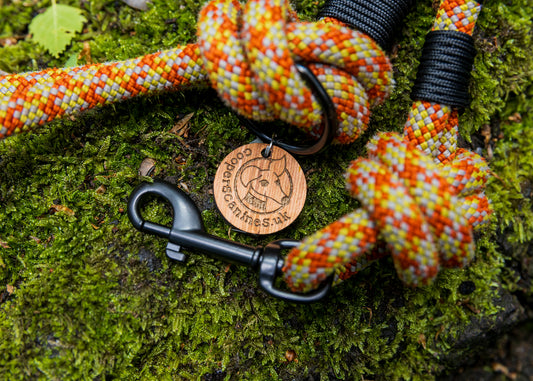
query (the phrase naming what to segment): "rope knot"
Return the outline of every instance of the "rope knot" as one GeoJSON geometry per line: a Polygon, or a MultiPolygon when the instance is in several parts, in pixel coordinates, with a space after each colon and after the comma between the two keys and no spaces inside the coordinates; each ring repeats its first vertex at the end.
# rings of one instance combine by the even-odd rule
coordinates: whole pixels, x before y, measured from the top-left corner
{"type": "Polygon", "coordinates": [[[407,284],[416,286],[430,283],[436,276],[440,267],[463,267],[474,257],[474,241],[472,227],[486,222],[489,211],[488,201],[481,189],[486,180],[488,168],[480,157],[467,151],[459,151],[452,162],[444,165],[436,164],[432,158],[420,151],[413,142],[394,133],[379,133],[368,143],[369,159],[360,158],[354,161],[345,175],[349,192],[361,202],[361,208],[315,234],[317,239],[310,239],[302,246],[290,252],[285,269],[286,280],[293,289],[303,291],[313,287],[335,271],[340,272],[341,279],[360,270],[369,262],[386,254],[377,243],[384,242],[392,256],[399,277],[407,284]],[[328,241],[335,241],[335,245],[324,245],[328,241]]]}
{"type": "Polygon", "coordinates": [[[247,2],[244,8],[235,0],[214,0],[207,4],[200,13],[198,24],[198,45],[211,83],[225,103],[247,118],[262,121],[279,119],[303,128],[312,134],[317,134],[323,116],[319,104],[294,66],[294,61],[303,62],[313,71],[328,93],[336,106],[339,123],[336,140],[343,143],[354,141],[366,129],[370,114],[369,108],[388,97],[392,83],[392,69],[388,58],[373,40],[365,35],[338,24],[327,22],[297,22],[296,15],[285,0],[252,0],[247,2]]]}
{"type": "Polygon", "coordinates": [[[165,90],[180,89],[194,85],[202,85],[209,80],[226,104],[247,118],[263,121],[278,119],[302,127],[313,135],[319,135],[322,113],[319,104],[300,76],[294,64],[295,60],[305,63],[323,85],[335,104],[339,123],[335,141],[342,143],[352,142],[366,129],[370,114],[369,107],[381,102],[389,95],[392,83],[392,67],[384,53],[370,37],[341,25],[336,20],[329,18],[317,23],[297,22],[296,15],[290,8],[287,0],[249,0],[243,10],[237,0],[214,0],[206,5],[199,15],[198,30],[198,44],[190,44],[123,61],[86,65],[82,67],[58,69],[48,69],[44,71],[0,76],[0,139],[30,129],[64,115],[139,95],[165,90]]]}

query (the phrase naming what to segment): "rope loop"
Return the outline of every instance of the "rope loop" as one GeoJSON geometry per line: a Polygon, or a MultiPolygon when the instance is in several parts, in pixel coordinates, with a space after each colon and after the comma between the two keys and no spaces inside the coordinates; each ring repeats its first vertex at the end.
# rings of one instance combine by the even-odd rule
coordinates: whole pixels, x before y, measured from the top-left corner
{"type": "Polygon", "coordinates": [[[368,143],[369,159],[360,158],[354,161],[346,173],[348,191],[361,202],[361,208],[349,214],[306,239],[302,245],[289,253],[284,270],[287,283],[296,291],[306,291],[317,286],[331,274],[336,272],[340,279],[344,279],[365,267],[368,263],[385,255],[381,241],[391,254],[399,276],[406,284],[414,286],[429,284],[436,276],[440,267],[463,267],[472,260],[474,253],[473,227],[487,222],[490,205],[482,190],[487,177],[488,167],[482,158],[472,153],[460,151],[453,163],[442,165],[436,164],[432,158],[420,151],[414,142],[395,133],[379,133],[368,143]]]}
{"type": "Polygon", "coordinates": [[[236,0],[212,0],[200,12],[198,24],[198,45],[212,85],[226,104],[247,118],[262,121],[278,119],[303,128],[315,136],[319,135],[320,124],[323,118],[320,105],[295,66],[295,62],[302,62],[311,69],[328,93],[336,107],[339,126],[336,135],[336,142],[346,143],[354,141],[367,126],[370,115],[370,107],[383,101],[389,94],[392,84],[391,64],[376,42],[366,35],[341,25],[324,22],[298,22],[287,0],[249,0],[243,9],[236,0]]]}

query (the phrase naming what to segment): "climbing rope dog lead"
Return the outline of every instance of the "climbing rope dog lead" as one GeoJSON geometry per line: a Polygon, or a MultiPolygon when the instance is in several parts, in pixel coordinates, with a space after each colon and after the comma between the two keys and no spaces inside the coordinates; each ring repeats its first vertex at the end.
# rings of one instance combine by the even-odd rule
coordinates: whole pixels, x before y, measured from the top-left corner
{"type": "Polygon", "coordinates": [[[399,277],[407,284],[416,286],[430,283],[436,276],[440,267],[463,267],[474,257],[474,241],[472,229],[488,223],[491,212],[490,203],[482,191],[488,175],[488,167],[481,157],[471,152],[457,148],[458,120],[458,109],[467,105],[468,97],[465,75],[469,73],[475,52],[471,35],[482,5],[472,1],[442,1],[433,28],[426,40],[417,79],[412,96],[415,100],[404,128],[404,137],[394,133],[380,133],[367,144],[369,159],[360,158],[352,163],[346,174],[347,188],[363,204],[360,208],[303,240],[302,244],[289,253],[284,269],[285,279],[292,289],[304,292],[316,287],[325,279],[335,273],[338,281],[352,276],[373,261],[391,253],[399,277]]]}
{"type": "MultiPolygon", "coordinates": [[[[366,127],[369,117],[369,108],[387,97],[392,83],[390,63],[376,42],[365,34],[350,29],[350,16],[345,20],[327,17],[320,23],[296,23],[287,3],[280,1],[249,1],[242,11],[238,2],[216,0],[208,4],[200,13],[198,45],[189,45],[127,61],[93,65],[70,69],[52,69],[41,72],[0,77],[0,138],[30,129],[62,115],[148,92],[211,83],[227,104],[237,109],[241,115],[259,120],[278,118],[301,127],[313,134],[319,134],[321,115],[320,107],[292,65],[294,59],[305,62],[321,82],[335,104],[339,121],[336,142],[346,143],[355,140],[366,127]]],[[[406,139],[390,133],[378,136],[368,145],[372,160],[359,159],[348,170],[349,188],[365,207],[345,217],[310,237],[290,253],[284,268],[287,282],[294,291],[304,291],[316,287],[332,273],[342,280],[359,270],[369,261],[384,256],[382,239],[392,251],[400,277],[409,284],[425,284],[435,276],[439,266],[463,266],[473,255],[473,240],[470,226],[486,222],[490,211],[486,196],[478,192],[486,177],[486,166],[480,157],[456,149],[457,115],[453,102],[440,104],[422,97],[422,101],[415,102],[405,128],[406,139]],[[468,211],[457,209],[458,196],[463,198],[468,211]]],[[[455,29],[461,33],[471,33],[480,5],[469,1],[443,1],[434,30],[455,29]]],[[[378,23],[370,23],[369,33],[384,34],[378,23]]],[[[428,90],[424,86],[433,76],[420,77],[421,94],[428,90]]],[[[436,68],[430,65],[426,71],[434,76],[436,68]]],[[[365,7],[365,1],[355,1],[359,7],[365,7]]],[[[430,56],[427,63],[437,62],[430,56]]]]}
{"type": "Polygon", "coordinates": [[[174,89],[182,90],[194,86],[205,86],[210,82],[225,102],[244,117],[259,121],[279,119],[317,134],[322,117],[322,109],[293,65],[295,60],[305,63],[317,77],[335,104],[339,121],[336,136],[337,142],[346,143],[353,142],[368,125],[370,107],[381,102],[388,96],[392,83],[392,74],[390,62],[380,47],[365,34],[331,22],[297,22],[295,14],[285,0],[249,0],[243,8],[236,0],[213,0],[200,11],[198,26],[198,44],[191,44],[129,60],[61,69],[50,69],[39,72],[0,76],[0,138],[32,129],[57,117],[146,93],[174,89]]]}

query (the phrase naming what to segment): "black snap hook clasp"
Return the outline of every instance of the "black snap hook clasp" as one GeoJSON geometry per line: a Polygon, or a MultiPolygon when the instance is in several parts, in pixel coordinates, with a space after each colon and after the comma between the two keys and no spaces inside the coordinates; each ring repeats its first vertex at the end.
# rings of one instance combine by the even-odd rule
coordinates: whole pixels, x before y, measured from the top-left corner
{"type": "Polygon", "coordinates": [[[156,181],[153,183],[144,183],[138,186],[132,193],[129,200],[127,210],[128,216],[133,226],[140,231],[158,236],[169,240],[166,250],[166,254],[173,259],[181,262],[185,261],[186,257],[181,251],[181,246],[173,242],[172,237],[177,231],[192,232],[204,232],[203,221],[198,209],[187,194],[165,182],[156,181]],[[171,206],[173,210],[173,219],[172,228],[160,225],[143,219],[141,215],[141,205],[151,196],[156,196],[168,202],[171,206]]]}
{"type": "Polygon", "coordinates": [[[326,282],[320,289],[314,292],[305,294],[298,294],[280,289],[275,286],[276,279],[281,274],[284,263],[281,253],[285,249],[289,249],[298,245],[300,241],[288,240],[275,241],[263,247],[253,247],[210,235],[205,232],[202,219],[199,210],[187,194],[181,190],[166,183],[157,182],[141,184],[132,192],[128,204],[128,216],[134,227],[140,231],[168,239],[166,254],[171,258],[181,262],[185,261],[185,255],[181,251],[181,247],[200,250],[215,258],[221,259],[227,262],[246,266],[258,270],[260,286],[268,293],[283,300],[300,303],[310,303],[322,299],[328,292],[331,287],[331,281],[326,282]],[[173,210],[173,218],[172,227],[163,226],[143,219],[141,215],[141,204],[150,196],[155,196],[165,200],[170,204],[173,210]]]}

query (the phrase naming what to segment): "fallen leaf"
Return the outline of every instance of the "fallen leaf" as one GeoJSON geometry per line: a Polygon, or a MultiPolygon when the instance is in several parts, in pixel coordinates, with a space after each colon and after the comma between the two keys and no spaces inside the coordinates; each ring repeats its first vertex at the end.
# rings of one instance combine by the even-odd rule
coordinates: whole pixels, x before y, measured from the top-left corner
{"type": "Polygon", "coordinates": [[[14,292],[14,286],[7,284],[6,287],[8,293],[11,294],[14,292]]]}
{"type": "Polygon", "coordinates": [[[0,240],[0,247],[1,247],[5,249],[9,249],[11,247],[7,244],[8,243],[0,240]]]}
{"type": "Polygon", "coordinates": [[[508,117],[508,120],[515,123],[520,123],[522,121],[522,117],[520,113],[517,112],[508,117]]]}
{"type": "Polygon", "coordinates": [[[368,323],[370,326],[371,322],[373,316],[373,312],[371,308],[369,307],[363,307],[369,311],[369,319],[368,323]]]}
{"type": "Polygon", "coordinates": [[[190,119],[194,116],[194,112],[193,112],[186,115],[182,118],[174,125],[170,131],[170,133],[174,134],[178,136],[187,138],[190,126],[189,123],[190,119]]]}
{"type": "Polygon", "coordinates": [[[517,374],[515,372],[511,372],[510,373],[509,368],[502,364],[498,363],[493,363],[492,365],[492,369],[496,372],[500,372],[510,379],[513,380],[514,380],[517,378],[517,374]]]}
{"type": "Polygon", "coordinates": [[[179,156],[174,159],[174,161],[179,165],[185,165],[187,161],[186,160],[183,155],[177,155],[179,156]]]}
{"type": "Polygon", "coordinates": [[[492,134],[491,130],[490,125],[484,125],[481,130],[481,134],[484,138],[484,144],[487,151],[487,158],[488,160],[492,160],[493,156],[493,152],[492,147],[490,143],[491,137],[492,139],[492,134]]]}
{"type": "Polygon", "coordinates": [[[93,63],[91,53],[91,49],[90,45],[88,41],[86,41],[83,43],[83,47],[77,58],[79,60],[84,58],[87,64],[91,64],[93,63]]]}
{"type": "Polygon", "coordinates": [[[435,340],[436,342],[438,338],[441,333],[444,332],[445,328],[444,325],[441,325],[437,332],[436,332],[435,336],[435,340]]]}
{"type": "Polygon", "coordinates": [[[295,360],[297,356],[295,351],[293,350],[287,350],[285,354],[285,357],[289,363],[290,362],[295,361],[295,360]]]}
{"type": "Polygon", "coordinates": [[[75,212],[71,209],[65,206],[57,204],[52,204],[50,207],[50,209],[52,209],[56,211],[57,212],[62,212],[70,216],[74,216],[75,214],[75,212]]]}
{"type": "Polygon", "coordinates": [[[98,194],[102,194],[106,192],[106,188],[105,185],[102,185],[98,187],[95,192],[98,194]]]}
{"type": "Polygon", "coordinates": [[[421,344],[424,349],[426,349],[426,336],[422,333],[421,333],[418,338],[417,341],[420,345],[421,344]]]}
{"type": "Polygon", "coordinates": [[[190,191],[187,184],[183,182],[180,182],[179,185],[180,189],[181,188],[188,193],[190,193],[190,191]]]}
{"type": "Polygon", "coordinates": [[[457,305],[466,307],[467,308],[472,312],[476,314],[479,314],[481,311],[472,304],[469,298],[466,299],[461,301],[457,301],[457,305]]]}
{"type": "Polygon", "coordinates": [[[13,46],[13,45],[17,44],[17,39],[13,37],[6,37],[4,38],[0,38],[0,46],[5,47],[13,46]]]}
{"type": "Polygon", "coordinates": [[[487,144],[488,144],[491,138],[491,129],[490,125],[487,124],[483,126],[481,130],[481,134],[484,138],[484,143],[487,144]]]}
{"type": "Polygon", "coordinates": [[[145,158],[141,163],[140,167],[138,172],[140,176],[150,176],[153,171],[155,168],[156,162],[154,159],[150,158],[145,158]]]}

